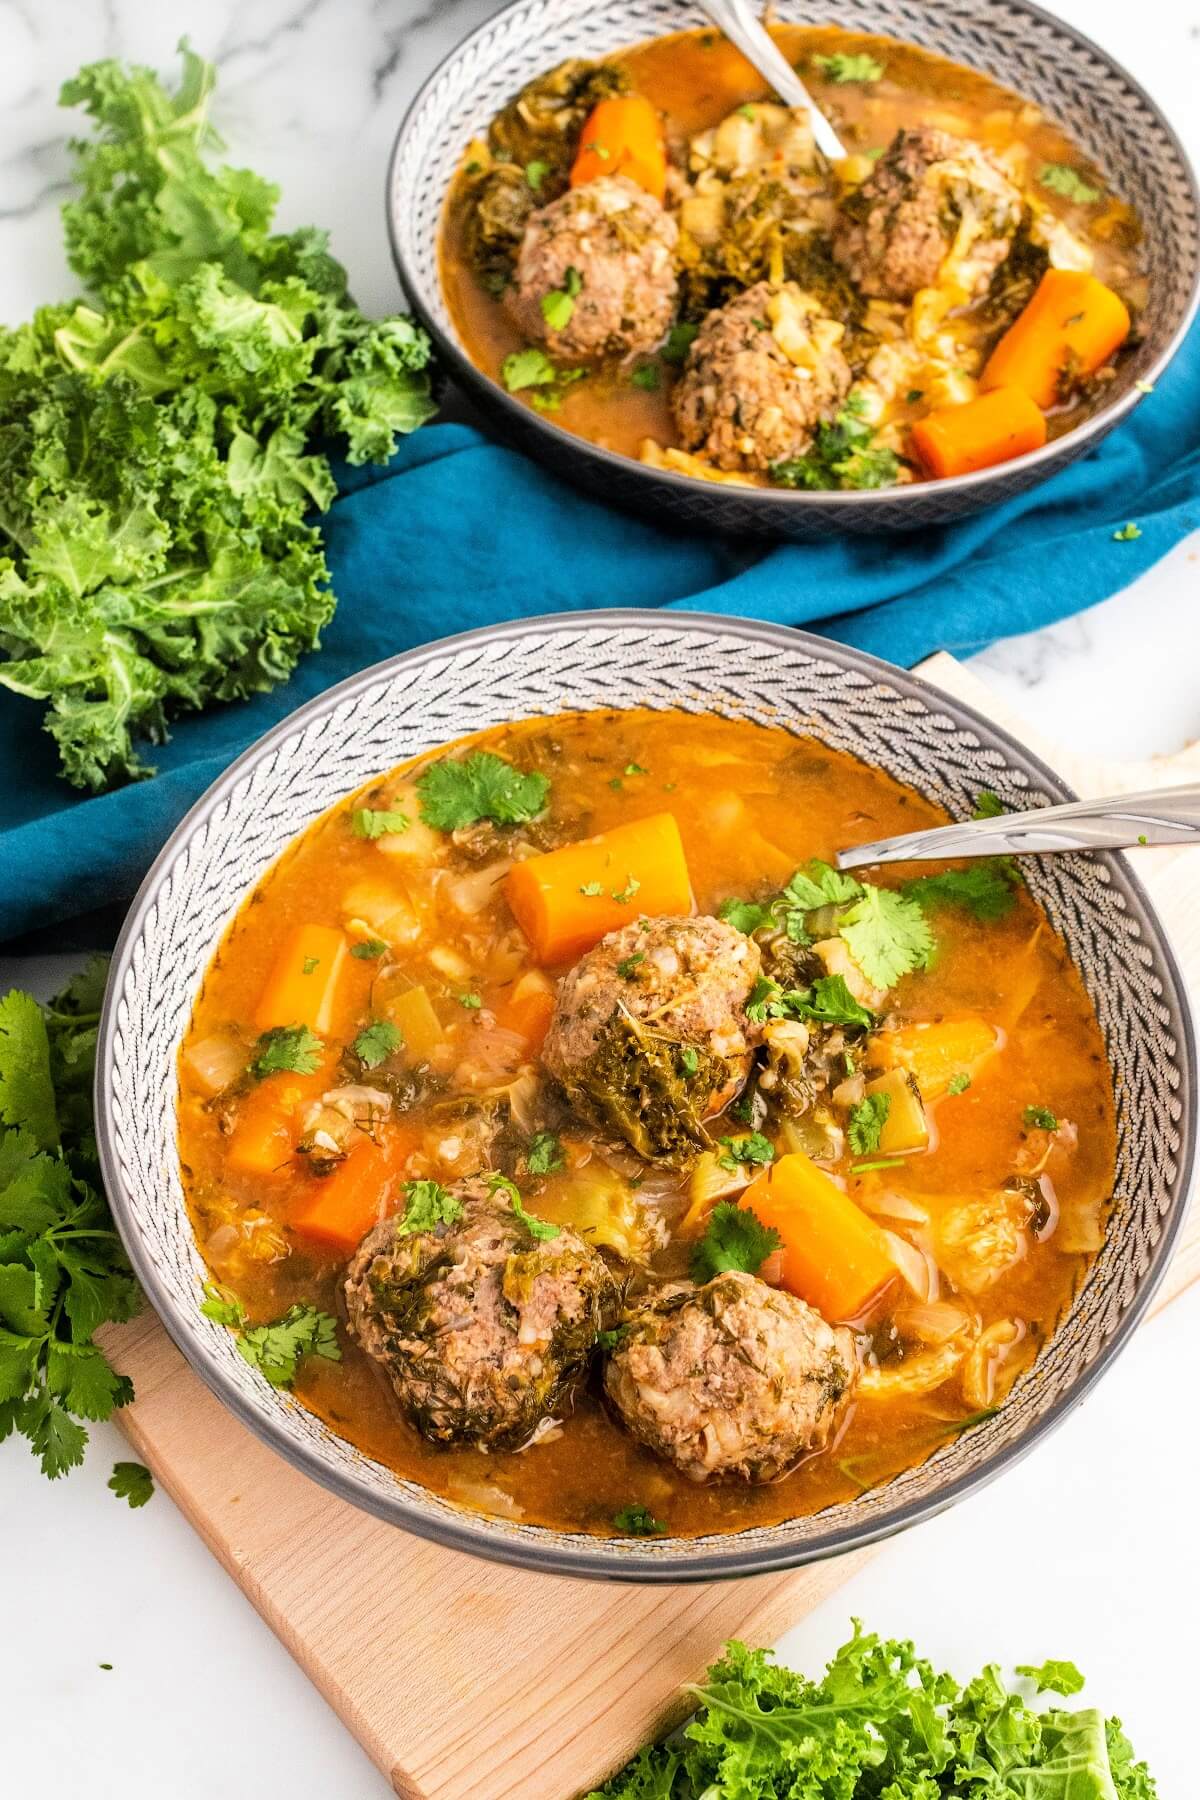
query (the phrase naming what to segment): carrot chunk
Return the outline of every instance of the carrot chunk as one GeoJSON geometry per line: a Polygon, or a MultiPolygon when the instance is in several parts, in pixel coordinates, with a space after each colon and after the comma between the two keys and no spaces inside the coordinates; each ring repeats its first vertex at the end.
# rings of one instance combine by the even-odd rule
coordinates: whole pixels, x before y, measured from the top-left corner
{"type": "Polygon", "coordinates": [[[514,986],[510,994],[496,1006],[496,1018],[499,1025],[525,1039],[529,1051],[534,1054],[540,1051],[554,1012],[555,992],[553,985],[536,971],[528,971],[514,986]]]}
{"type": "Polygon", "coordinates": [[[570,185],[575,188],[601,176],[624,175],[662,202],[665,193],[667,160],[661,121],[655,107],[640,93],[601,100],[586,119],[581,133],[580,147],[570,174],[570,185]]]}
{"type": "Polygon", "coordinates": [[[349,1256],[375,1224],[399,1208],[403,1184],[400,1172],[420,1139],[417,1131],[393,1125],[377,1143],[365,1136],[350,1149],[345,1158],[331,1174],[313,1178],[301,1200],[291,1209],[287,1222],[294,1232],[340,1256],[349,1256]]]}
{"type": "Polygon", "coordinates": [[[334,928],[310,924],[297,927],[286,937],[262,994],[254,1022],[260,1031],[303,1024],[321,1036],[330,1032],[337,985],[347,955],[344,933],[334,928]]]}
{"type": "Polygon", "coordinates": [[[994,348],[982,376],[984,389],[1019,388],[1045,411],[1063,399],[1063,388],[1076,377],[1090,375],[1102,366],[1128,336],[1131,326],[1129,312],[1118,294],[1090,274],[1074,271],[1049,269],[1028,304],[994,348]]]}
{"type": "Polygon", "coordinates": [[[299,1132],[299,1117],[308,1103],[319,1095],[328,1083],[329,1073],[327,1069],[307,1077],[275,1077],[252,1090],[239,1104],[236,1121],[228,1142],[227,1167],[235,1172],[260,1177],[270,1176],[288,1167],[294,1154],[299,1132]]]}
{"type": "Polygon", "coordinates": [[[997,388],[963,404],[934,411],[912,426],[912,444],[928,473],[939,478],[961,475],[996,465],[1044,445],[1048,432],[1043,414],[1027,393],[1016,387],[997,388]]]}
{"type": "Polygon", "coordinates": [[[861,1318],[898,1275],[885,1235],[812,1159],[797,1151],[781,1158],[750,1183],[740,1198],[740,1206],[753,1212],[763,1225],[776,1229],[782,1241],[782,1285],[815,1308],[830,1322],[861,1318]]]}
{"type": "Polygon", "coordinates": [[[672,814],[661,813],[618,827],[590,839],[516,863],[506,878],[506,893],[513,913],[540,963],[558,963],[582,954],[609,932],[641,916],[687,915],[692,909],[691,885],[678,826],[672,814]]]}

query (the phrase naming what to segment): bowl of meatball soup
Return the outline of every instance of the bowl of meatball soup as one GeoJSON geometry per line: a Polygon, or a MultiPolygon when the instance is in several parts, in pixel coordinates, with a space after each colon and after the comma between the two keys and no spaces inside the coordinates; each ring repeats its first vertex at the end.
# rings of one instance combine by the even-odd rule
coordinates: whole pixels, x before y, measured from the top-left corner
{"type": "Polygon", "coordinates": [[[1058,779],[1013,740],[907,673],[805,634],[729,619],[614,612],[533,620],[446,640],[363,672],[278,726],[225,774],[176,830],[132,908],[114,963],[99,1055],[98,1134],[116,1219],[146,1293],[186,1357],[240,1419],[332,1492],[404,1528],[479,1555],[565,1574],[670,1581],[777,1569],[875,1541],[967,1495],[1031,1448],[1097,1380],[1136,1325],[1167,1263],[1183,1213],[1194,1153],[1194,1044],[1176,966],[1142,889],[1118,855],[837,871],[838,849],[912,827],[1069,798],[1058,779]]]}
{"type": "Polygon", "coordinates": [[[720,529],[800,537],[831,530],[886,531],[952,519],[1025,489],[1085,451],[1135,407],[1167,365],[1195,309],[1199,264],[1196,183],[1176,135],[1138,85],[1091,42],[1034,7],[997,0],[920,10],[856,0],[829,26],[820,6],[789,0],[771,10],[773,35],[838,133],[846,155],[833,162],[816,147],[807,110],[784,107],[735,48],[682,1],[632,0],[598,10],[582,0],[524,0],[490,20],[443,63],[414,102],[397,138],[389,178],[391,243],[404,287],[457,379],[516,442],[557,471],[623,504],[720,529]]]}

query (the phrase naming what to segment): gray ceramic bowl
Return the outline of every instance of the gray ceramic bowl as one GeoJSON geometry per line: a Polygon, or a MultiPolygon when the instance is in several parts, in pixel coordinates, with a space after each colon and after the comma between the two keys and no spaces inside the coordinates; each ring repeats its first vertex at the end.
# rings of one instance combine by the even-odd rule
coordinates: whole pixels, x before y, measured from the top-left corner
{"type": "MultiPolygon", "coordinates": [[[[701,529],[799,539],[837,532],[878,533],[946,523],[1023,492],[1081,456],[1131,412],[1177,351],[1195,310],[1200,279],[1200,197],[1185,151],[1159,109],[1134,79],[1088,38],[1024,0],[957,0],[955,5],[933,5],[917,0],[847,0],[836,12],[840,26],[905,39],[985,72],[1037,103],[1068,131],[1144,219],[1150,291],[1143,343],[1124,361],[1107,403],[1079,428],[1030,455],[977,474],[876,492],[815,493],[729,488],[646,466],[580,439],[510,395],[476,368],[461,345],[441,292],[436,243],[447,193],[465,146],[529,78],[570,56],[599,57],[644,39],[705,23],[697,8],[681,0],[517,0],[466,39],[430,77],[413,102],[397,136],[388,176],[387,209],[394,259],[410,303],[429,330],[444,364],[507,436],[550,468],[613,502],[701,529]]],[[[780,22],[828,24],[826,0],[778,0],[772,11],[780,22]]]]}
{"type": "Polygon", "coordinates": [[[861,653],[783,628],[705,615],[612,612],[533,619],[450,638],[369,669],[305,706],[244,754],[192,809],[163,849],[134,902],[117,948],[103,1020],[97,1086],[98,1129],[105,1179],[121,1234],[150,1301],[192,1366],[239,1418],[286,1458],[342,1497],[411,1531],[472,1553],[557,1573],[656,1581],[738,1575],[789,1566],[866,1544],[930,1516],[978,1487],[1032,1447],[1092,1386],[1133,1331],[1164,1271],[1184,1215],[1194,1156],[1196,1053],[1181,976],[1145,894],[1120,856],[1059,856],[1029,866],[1029,883],[1068,945],[1097,1009],[1113,1072],[1120,1140],[1110,1237],[1060,1328],[999,1414],[916,1468],[854,1501],[780,1526],[694,1540],[602,1540],[483,1517],[431,1494],[366,1458],[272,1387],[238,1355],[231,1334],[199,1313],[203,1269],[184,1206],[176,1141],[177,1054],[204,971],[241,902],[296,836],[335,802],[381,771],[457,736],[506,721],[575,709],[640,706],[762,719],[857,754],[964,818],[981,786],[994,789],[1013,810],[1073,797],[1054,774],[1003,732],[915,677],[861,653]]]}

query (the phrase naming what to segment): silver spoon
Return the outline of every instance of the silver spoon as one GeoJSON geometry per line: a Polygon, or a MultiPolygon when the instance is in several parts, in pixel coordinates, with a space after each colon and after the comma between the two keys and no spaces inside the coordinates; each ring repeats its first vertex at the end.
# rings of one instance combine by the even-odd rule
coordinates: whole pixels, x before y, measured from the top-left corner
{"type": "Polygon", "coordinates": [[[1067,804],[967,821],[858,845],[837,853],[834,860],[840,870],[885,863],[1012,854],[1022,854],[1200,843],[1200,783],[1067,804]]]}
{"type": "Polygon", "coordinates": [[[806,109],[811,117],[814,141],[825,156],[833,160],[842,160],[847,154],[833,127],[817,107],[799,77],[751,10],[748,0],[698,0],[700,9],[752,64],[782,101],[789,106],[806,109]]]}

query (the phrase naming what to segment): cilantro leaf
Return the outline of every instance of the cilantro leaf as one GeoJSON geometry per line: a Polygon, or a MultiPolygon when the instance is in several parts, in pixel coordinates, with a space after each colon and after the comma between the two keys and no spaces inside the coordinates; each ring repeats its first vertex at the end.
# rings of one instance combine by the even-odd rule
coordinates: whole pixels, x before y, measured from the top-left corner
{"type": "Polygon", "coordinates": [[[260,1080],[277,1073],[313,1074],[319,1066],[323,1047],[322,1040],[302,1024],[291,1027],[273,1027],[260,1035],[247,1070],[256,1079],[260,1080]]]}
{"type": "Polygon", "coordinates": [[[889,989],[905,975],[928,966],[934,952],[934,940],[920,905],[894,890],[865,885],[860,898],[839,918],[838,931],[864,975],[876,988],[889,989]]]}
{"type": "Polygon", "coordinates": [[[858,1155],[870,1155],[879,1148],[881,1134],[890,1112],[891,1102],[890,1095],[884,1092],[866,1095],[851,1107],[848,1122],[847,1134],[852,1151],[858,1155]]]}
{"type": "Polygon", "coordinates": [[[1007,915],[1014,903],[1014,887],[1020,878],[1005,859],[980,859],[959,870],[948,870],[938,874],[916,878],[904,884],[901,893],[924,908],[931,909],[944,905],[959,905],[981,921],[992,921],[1007,915]]]}
{"type": "Polygon", "coordinates": [[[862,893],[862,884],[856,879],[835,869],[829,864],[814,858],[802,869],[797,869],[779,896],[785,904],[803,912],[815,910],[827,905],[852,901],[862,893]]]}
{"type": "Polygon", "coordinates": [[[538,347],[529,347],[511,353],[505,358],[501,368],[501,375],[508,392],[519,392],[527,388],[549,386],[558,380],[558,371],[544,350],[538,347]]]}
{"type": "Polygon", "coordinates": [[[1038,178],[1044,187],[1078,204],[1091,204],[1100,198],[1101,190],[1085,181],[1078,171],[1069,165],[1060,163],[1048,163],[1043,165],[1038,178]]]}
{"type": "Polygon", "coordinates": [[[779,1234],[772,1228],[764,1227],[752,1211],[723,1201],[710,1214],[705,1235],[693,1248],[689,1270],[694,1281],[701,1283],[726,1270],[737,1270],[755,1274],[769,1255],[781,1245],[779,1234]]]}
{"type": "Polygon", "coordinates": [[[952,1096],[956,1096],[966,1091],[971,1087],[972,1081],[970,1074],[965,1071],[961,1070],[951,1076],[947,1085],[947,1093],[952,1096]]]}
{"type": "Polygon", "coordinates": [[[643,1536],[665,1535],[668,1530],[667,1525],[653,1516],[645,1506],[640,1504],[630,1504],[619,1510],[613,1517],[612,1522],[614,1530],[624,1535],[643,1536]]]}
{"type": "Polygon", "coordinates": [[[886,66],[867,53],[851,54],[836,52],[826,55],[814,55],[813,62],[827,80],[837,84],[858,83],[872,83],[882,79],[886,66]]]}
{"type": "Polygon", "coordinates": [[[545,176],[551,172],[551,165],[546,161],[538,159],[532,159],[525,164],[524,169],[525,179],[531,190],[535,193],[539,192],[545,176]]]}
{"type": "Polygon", "coordinates": [[[719,1158],[722,1167],[730,1172],[741,1166],[764,1165],[773,1162],[775,1155],[774,1145],[761,1133],[755,1131],[741,1137],[723,1136],[720,1141],[726,1153],[719,1158]]]}
{"type": "Polygon", "coordinates": [[[645,952],[637,951],[627,957],[620,959],[616,965],[616,973],[621,979],[630,980],[634,978],[637,968],[646,961],[645,952]]]}
{"type": "Polygon", "coordinates": [[[526,1152],[526,1162],[530,1173],[539,1176],[559,1171],[565,1167],[565,1157],[560,1139],[553,1132],[542,1132],[534,1135],[526,1152]]]}
{"type": "Polygon", "coordinates": [[[1034,1682],[1036,1693],[1053,1692],[1068,1698],[1081,1691],[1085,1685],[1085,1679],[1073,1662],[1051,1659],[1039,1665],[1016,1664],[1015,1672],[1034,1682]]]}
{"type": "Polygon", "coordinates": [[[728,897],[719,907],[717,917],[748,937],[772,922],[774,916],[772,903],[757,903],[728,897]]]}
{"type": "Polygon", "coordinates": [[[6,555],[0,582],[0,685],[39,703],[67,781],[92,792],[148,775],[144,746],[164,741],[173,716],[271,690],[316,646],[335,606],[315,515],[327,509],[337,491],[324,443],[338,438],[351,463],[386,460],[398,437],[431,416],[428,340],[407,317],[368,321],[356,308],[320,231],[271,232],[277,190],[254,173],[216,165],[210,116],[215,69],[184,47],[182,84],[169,93],[149,71],[105,60],[86,67],[62,89],[63,104],[84,107],[94,131],[74,144],[77,193],[62,210],[68,258],[90,298],[40,308],[29,323],[0,331],[0,461],[5,495],[6,555]]]}
{"type": "Polygon", "coordinates": [[[688,321],[679,321],[671,327],[666,343],[661,353],[664,361],[673,364],[683,363],[693,342],[698,334],[699,328],[698,324],[688,321]]]}
{"type": "Polygon", "coordinates": [[[269,1324],[241,1327],[237,1333],[237,1349],[246,1362],[257,1368],[274,1387],[288,1386],[294,1381],[301,1362],[309,1355],[336,1362],[342,1360],[335,1318],[310,1305],[293,1304],[281,1318],[269,1324]]]}
{"type": "Polygon", "coordinates": [[[366,1071],[377,1068],[402,1046],[404,1041],[402,1032],[394,1025],[386,1021],[375,1021],[358,1034],[350,1048],[366,1071]]]}
{"type": "Polygon", "coordinates": [[[360,808],[353,811],[350,816],[352,830],[356,836],[372,841],[380,836],[403,834],[409,827],[410,821],[407,815],[397,810],[378,810],[367,808],[360,808]]]}
{"type": "Polygon", "coordinates": [[[350,953],[352,957],[362,960],[374,960],[385,954],[388,948],[387,944],[383,940],[377,939],[369,939],[353,944],[350,953]]]}
{"type": "Polygon", "coordinates": [[[1007,810],[1003,802],[995,792],[989,789],[985,789],[980,791],[976,798],[976,805],[972,817],[978,819],[1002,816],[1007,810]]]}
{"type": "Polygon", "coordinates": [[[139,1461],[117,1461],[106,1486],[118,1497],[126,1500],[132,1510],[145,1505],[154,1495],[154,1482],[149,1470],[139,1461]]]}
{"type": "Polygon", "coordinates": [[[573,313],[575,300],[582,288],[582,279],[578,270],[572,266],[565,271],[563,288],[546,293],[540,299],[540,309],[544,319],[551,330],[562,331],[569,322],[573,313]]]}
{"type": "Polygon", "coordinates": [[[810,989],[800,991],[793,1004],[793,1016],[809,1021],[854,1027],[869,1030],[875,1026],[875,1015],[853,997],[842,975],[817,977],[810,989]]]}
{"type": "Polygon", "coordinates": [[[513,1213],[519,1223],[538,1241],[550,1241],[560,1235],[561,1227],[533,1216],[525,1208],[519,1191],[515,1183],[499,1171],[489,1177],[489,1186],[493,1193],[500,1191],[506,1194],[509,1199],[513,1213]]]}
{"type": "Polygon", "coordinates": [[[245,1311],[239,1299],[229,1291],[212,1282],[206,1282],[204,1286],[204,1299],[200,1306],[201,1313],[215,1322],[232,1329],[240,1328],[246,1321],[245,1311]]]}
{"type": "Polygon", "coordinates": [[[1029,1128],[1043,1129],[1049,1132],[1058,1131],[1059,1122],[1053,1111],[1045,1106],[1032,1104],[1024,1108],[1022,1118],[1024,1125],[1029,1128]]]}
{"type": "Polygon", "coordinates": [[[408,1235],[435,1230],[438,1224],[455,1224],[462,1216],[462,1202],[434,1178],[410,1180],[404,1185],[405,1209],[396,1229],[398,1235],[408,1235]]]}
{"type": "Polygon", "coordinates": [[[818,423],[812,448],[801,457],[776,461],[769,469],[771,480],[779,486],[809,490],[878,489],[894,485],[901,472],[901,461],[893,451],[874,443],[874,429],[865,417],[865,403],[860,393],[850,393],[833,423],[818,423]]]}
{"type": "Polygon", "coordinates": [[[1136,522],[1130,521],[1113,531],[1112,535],[1113,541],[1122,542],[1136,541],[1143,535],[1140,527],[1136,522]]]}
{"type": "Polygon", "coordinates": [[[590,881],[580,885],[578,891],[583,897],[601,897],[604,892],[603,884],[598,881],[590,881]]]}
{"type": "Polygon", "coordinates": [[[486,818],[503,825],[528,822],[544,809],[550,785],[548,777],[536,772],[525,773],[491,752],[474,752],[462,759],[447,758],[429,767],[417,782],[422,819],[430,826],[450,833],[486,818]]]}
{"type": "Polygon", "coordinates": [[[59,1145],[59,1130],[51,1072],[49,1038],[41,1007],[30,995],[15,990],[0,1001],[0,1123],[25,1130],[42,1150],[56,1150],[59,1145]]]}

